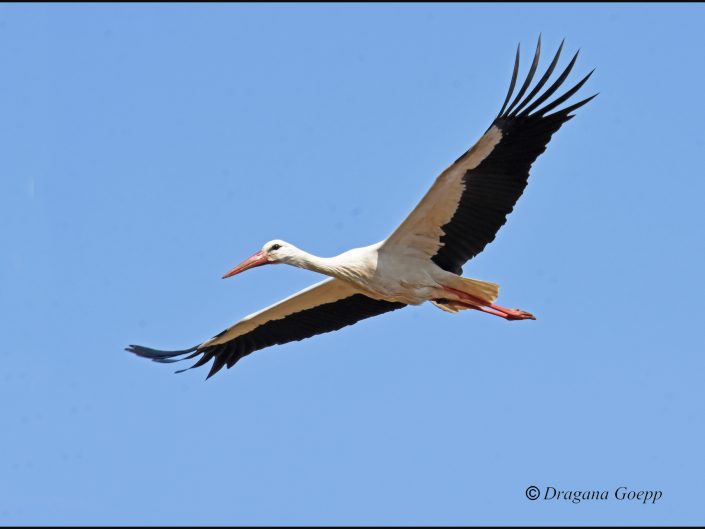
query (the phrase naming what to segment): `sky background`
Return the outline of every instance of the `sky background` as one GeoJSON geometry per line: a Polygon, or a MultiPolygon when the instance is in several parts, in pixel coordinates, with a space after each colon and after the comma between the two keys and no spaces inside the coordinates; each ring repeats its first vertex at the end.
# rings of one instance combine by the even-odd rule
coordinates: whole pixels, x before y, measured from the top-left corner
{"type": "Polygon", "coordinates": [[[704,524],[705,392],[705,242],[704,237],[705,5],[0,5],[0,361],[0,524],[704,524]],[[539,31],[544,35],[543,68],[564,36],[567,54],[582,49],[573,80],[597,66],[582,94],[601,93],[558,133],[533,167],[528,188],[494,243],[465,267],[465,275],[501,283],[500,304],[532,311],[538,321],[510,322],[472,311],[450,316],[430,305],[400,310],[315,339],[259,351],[205,383],[206,368],[180,374],[122,351],[130,343],[177,350],[201,342],[240,318],[320,279],[314,273],[282,266],[259,269],[223,282],[220,275],[275,237],[328,256],[381,240],[404,218],[440,172],[484,133],[505,98],[517,42],[523,43],[525,72],[539,31]],[[530,501],[524,495],[529,485],[567,490],[662,490],[659,503],[530,501]]]}

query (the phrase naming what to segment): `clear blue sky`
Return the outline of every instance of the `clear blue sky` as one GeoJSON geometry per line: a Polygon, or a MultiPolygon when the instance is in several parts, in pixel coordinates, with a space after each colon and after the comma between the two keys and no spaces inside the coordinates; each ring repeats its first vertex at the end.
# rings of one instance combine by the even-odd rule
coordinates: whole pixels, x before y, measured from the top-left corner
{"type": "Polygon", "coordinates": [[[705,242],[704,237],[705,5],[640,5],[145,5],[0,5],[0,274],[1,346],[0,524],[242,524],[703,523],[705,420],[705,242]],[[318,280],[314,273],[286,267],[263,268],[223,282],[219,276],[270,239],[282,238],[321,256],[382,240],[402,219],[441,171],[480,136],[502,104],[517,42],[529,53],[540,31],[544,39],[544,63],[564,36],[567,52],[582,48],[575,76],[598,67],[584,94],[602,93],[559,132],[532,170],[529,187],[495,242],[465,268],[466,275],[502,284],[501,304],[533,311],[538,321],[509,322],[475,312],[450,315],[430,306],[408,308],[314,339],[261,351],[205,383],[205,369],[180,374],[122,351],[130,343],[177,349],[199,343],[243,316],[318,280]],[[530,485],[568,490],[660,489],[659,503],[528,501],[523,492],[530,485]]]}

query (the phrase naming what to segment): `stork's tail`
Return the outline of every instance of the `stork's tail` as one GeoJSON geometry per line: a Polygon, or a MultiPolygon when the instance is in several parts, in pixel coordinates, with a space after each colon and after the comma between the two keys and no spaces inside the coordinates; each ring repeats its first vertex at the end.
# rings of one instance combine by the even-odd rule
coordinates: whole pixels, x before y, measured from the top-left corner
{"type": "Polygon", "coordinates": [[[489,305],[498,298],[500,286],[498,284],[464,277],[458,277],[458,283],[453,287],[475,297],[489,305]]]}

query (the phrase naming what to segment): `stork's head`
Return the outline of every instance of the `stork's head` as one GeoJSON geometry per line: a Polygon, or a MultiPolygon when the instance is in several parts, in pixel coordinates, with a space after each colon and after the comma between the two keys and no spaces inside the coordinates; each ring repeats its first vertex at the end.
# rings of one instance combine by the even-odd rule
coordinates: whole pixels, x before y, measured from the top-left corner
{"type": "Polygon", "coordinates": [[[295,254],[296,249],[293,245],[281,240],[273,240],[266,243],[261,250],[226,273],[223,278],[230,277],[251,268],[268,264],[285,263],[295,254]]]}

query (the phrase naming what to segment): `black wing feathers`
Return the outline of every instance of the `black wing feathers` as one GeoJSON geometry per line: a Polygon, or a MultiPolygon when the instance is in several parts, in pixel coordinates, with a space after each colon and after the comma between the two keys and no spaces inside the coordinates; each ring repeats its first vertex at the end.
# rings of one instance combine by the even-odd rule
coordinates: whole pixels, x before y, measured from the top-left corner
{"type": "MultiPolygon", "coordinates": [[[[515,105],[519,102],[526,91],[529,87],[538,66],[540,54],[541,42],[541,37],[539,36],[536,49],[535,56],[526,79],[520,90],[511,105],[505,110],[508,115],[512,110],[515,105]]],[[[518,61],[516,61],[515,66],[515,71],[518,70],[518,61]]],[[[502,115],[501,111],[498,115],[502,115]]]]}
{"type": "Polygon", "coordinates": [[[442,245],[432,259],[439,267],[460,275],[464,263],[478,254],[493,240],[526,187],[530,168],[539,155],[544,151],[553,134],[567,121],[572,118],[571,112],[590,101],[595,95],[552,114],[548,113],[565,102],[580,89],[590,76],[591,72],[573,87],[555,100],[536,110],[542,104],[548,100],[563,84],[576,62],[577,53],[555,82],[534,100],[548,80],[556,65],[562,49],[562,43],[546,72],[524,100],[520,100],[534,76],[540,53],[540,36],[531,68],[517,96],[507,108],[515,84],[519,60],[519,53],[516,59],[509,91],[501,112],[492,124],[502,132],[502,138],[487,157],[475,168],[467,172],[464,177],[465,189],[452,219],[442,227],[444,234],[441,238],[442,245]]]}
{"type": "Polygon", "coordinates": [[[510,84],[507,95],[498,116],[502,115],[510,99],[514,89],[517,80],[520,58],[520,46],[518,44],[515,58],[515,62],[512,76],[510,84]]]}
{"type": "Polygon", "coordinates": [[[282,319],[270,320],[249,332],[225,343],[203,348],[195,348],[179,351],[161,351],[133,345],[126,349],[133,353],[160,363],[167,363],[203,356],[189,369],[202,366],[210,360],[215,359],[208,375],[208,379],[225,366],[229,368],[246,355],[269,346],[301,340],[320,334],[337,330],[367,318],[402,308],[405,304],[373,299],[363,294],[355,294],[346,298],[290,314],[282,319]],[[183,355],[189,355],[182,358],[175,358],[183,355]]]}

